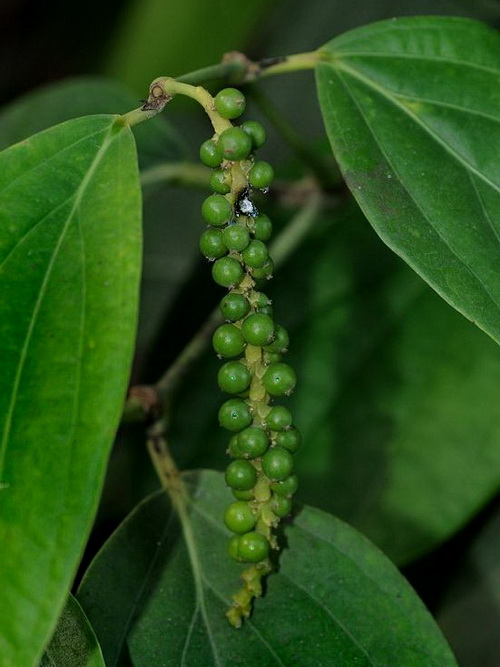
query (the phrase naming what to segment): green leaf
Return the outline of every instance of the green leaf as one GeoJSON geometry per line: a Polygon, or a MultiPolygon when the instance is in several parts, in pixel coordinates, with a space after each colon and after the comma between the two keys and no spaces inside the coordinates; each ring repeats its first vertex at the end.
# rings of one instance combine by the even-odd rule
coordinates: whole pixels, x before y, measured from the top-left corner
{"type": "Polygon", "coordinates": [[[392,665],[417,667],[455,665],[454,659],[428,612],[393,565],[361,535],[333,517],[313,508],[303,508],[285,529],[286,547],[281,557],[279,574],[269,576],[265,598],[257,600],[253,615],[239,631],[230,627],[224,615],[242,568],[226,556],[227,533],[220,518],[231,496],[218,472],[206,471],[184,476],[192,491],[189,521],[193,534],[189,555],[175,514],[165,494],[155,494],[140,504],[104,546],[85,575],[78,596],[101,641],[106,663],[109,667],[128,661],[136,666],[175,665],[293,665],[392,665]]]}
{"type": "Polygon", "coordinates": [[[482,23],[458,18],[425,17],[385,21],[349,32],[331,41],[321,49],[327,60],[317,66],[317,85],[322,113],[333,150],[351,190],[366,216],[384,241],[427,281],[442,297],[499,342],[500,338],[500,274],[498,270],[500,197],[500,163],[497,158],[500,147],[500,36],[482,23]]]}
{"type": "Polygon", "coordinates": [[[95,634],[79,604],[74,597],[70,595],[63,610],[55,632],[45,651],[39,667],[105,667],[103,656],[95,634]]]}
{"type": "MultiPolygon", "coordinates": [[[[104,113],[114,114],[127,112],[139,105],[139,100],[127,89],[114,81],[101,77],[78,77],[60,81],[31,92],[17,99],[0,111],[0,148],[4,148],[29,136],[64,121],[83,116],[104,113]]],[[[183,160],[186,156],[186,151],[179,137],[162,115],[134,127],[134,136],[136,140],[141,168],[160,162],[183,160]]]]}
{"type": "Polygon", "coordinates": [[[0,655],[6,667],[33,664],[53,630],[83,549],[96,510],[109,451],[121,411],[128,378],[135,334],[141,249],[140,218],[141,205],[135,147],[129,127],[117,116],[91,116],[58,125],[0,153],[0,351],[0,528],[2,587],[0,655]]]}

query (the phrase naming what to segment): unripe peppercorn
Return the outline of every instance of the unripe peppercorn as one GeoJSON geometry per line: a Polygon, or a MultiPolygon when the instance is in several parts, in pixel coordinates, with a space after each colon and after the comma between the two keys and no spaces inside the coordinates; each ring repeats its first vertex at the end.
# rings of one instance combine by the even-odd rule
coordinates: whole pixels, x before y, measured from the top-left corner
{"type": "Polygon", "coordinates": [[[201,212],[203,219],[209,224],[216,226],[221,226],[226,224],[232,217],[233,212],[231,204],[222,194],[212,194],[205,199],[202,205],[201,212]]]}
{"type": "Polygon", "coordinates": [[[243,501],[237,501],[230,504],[226,510],[224,517],[224,521],[228,529],[235,533],[242,534],[252,530],[255,526],[256,522],[256,518],[247,502],[243,501]]]}
{"type": "Polygon", "coordinates": [[[223,257],[216,260],[212,268],[212,276],[215,282],[221,286],[226,287],[233,287],[239,284],[244,274],[242,266],[237,260],[232,257],[223,257]]]}
{"type": "Polygon", "coordinates": [[[240,536],[238,543],[238,560],[255,563],[257,563],[268,557],[269,551],[269,544],[266,538],[262,534],[255,532],[251,532],[240,536]]]}
{"type": "Polygon", "coordinates": [[[250,409],[246,401],[242,399],[236,398],[225,401],[220,408],[218,414],[219,423],[224,428],[233,432],[238,432],[250,425],[252,421],[252,417],[250,409]]]}
{"type": "Polygon", "coordinates": [[[264,266],[269,256],[267,246],[261,241],[254,239],[249,244],[242,253],[243,262],[252,268],[260,268],[264,266]]]}
{"type": "Polygon", "coordinates": [[[218,169],[213,171],[210,178],[210,186],[215,192],[223,195],[229,193],[231,188],[230,179],[230,173],[226,170],[222,169],[218,169]]]}
{"type": "Polygon", "coordinates": [[[289,337],[287,332],[285,328],[280,325],[275,325],[274,334],[274,339],[266,348],[266,352],[282,354],[288,350],[289,341],[289,337]]]}
{"type": "Polygon", "coordinates": [[[259,312],[247,316],[243,322],[242,327],[242,334],[245,340],[252,345],[259,346],[264,346],[269,344],[273,338],[274,329],[275,327],[272,318],[265,314],[259,312]]]}
{"type": "Polygon", "coordinates": [[[289,428],[292,423],[292,415],[289,409],[284,406],[273,406],[265,418],[266,425],[273,431],[282,431],[289,428]]]}
{"type": "Polygon", "coordinates": [[[244,457],[253,458],[260,457],[267,451],[269,443],[269,439],[267,434],[264,429],[254,426],[250,426],[242,431],[237,435],[239,449],[244,457]]]}
{"type": "Polygon", "coordinates": [[[244,113],[246,104],[245,97],[242,92],[234,88],[225,88],[218,92],[214,99],[216,109],[220,116],[226,119],[233,119],[237,118],[244,113]]]}
{"type": "Polygon", "coordinates": [[[241,124],[240,128],[249,135],[251,139],[253,148],[256,149],[261,148],[265,144],[266,140],[266,131],[264,127],[260,122],[253,120],[248,120],[241,124]]]}
{"type": "Polygon", "coordinates": [[[271,499],[271,508],[278,517],[283,518],[290,514],[292,507],[292,503],[291,499],[287,497],[274,494],[271,499]]]}
{"type": "Polygon", "coordinates": [[[276,437],[276,444],[283,447],[292,453],[296,453],[300,447],[302,440],[300,432],[294,427],[292,427],[287,430],[281,431],[276,437]]]}
{"type": "Polygon", "coordinates": [[[272,276],[274,269],[274,264],[270,256],[266,261],[262,267],[257,267],[252,269],[252,276],[257,280],[269,279],[273,277],[272,276]]]}
{"type": "Polygon", "coordinates": [[[201,144],[199,154],[201,162],[207,166],[213,168],[218,167],[221,163],[223,158],[221,149],[218,145],[214,140],[208,140],[201,144]]]}
{"type": "Polygon", "coordinates": [[[281,362],[277,362],[270,365],[267,369],[262,379],[263,384],[267,392],[273,396],[286,396],[292,393],[296,384],[296,376],[294,370],[287,364],[281,362]]]}
{"type": "Polygon", "coordinates": [[[221,389],[227,393],[238,394],[242,393],[249,387],[251,380],[251,376],[247,367],[238,361],[231,361],[226,363],[219,369],[218,376],[218,383],[221,389]]]}
{"type": "Polygon", "coordinates": [[[212,338],[212,344],[215,351],[219,356],[227,358],[241,355],[245,347],[245,340],[240,329],[233,324],[222,324],[215,331],[212,338]]]}
{"type": "Polygon", "coordinates": [[[249,175],[249,181],[252,186],[256,188],[263,189],[269,187],[274,177],[274,171],[272,167],[268,162],[262,161],[256,161],[250,170],[249,175]]]}
{"type": "Polygon", "coordinates": [[[226,227],[223,232],[223,240],[228,249],[238,251],[238,252],[244,250],[248,245],[250,241],[250,236],[246,227],[239,224],[231,224],[226,227]]]}
{"type": "Polygon", "coordinates": [[[281,447],[275,447],[268,450],[262,459],[262,468],[264,473],[270,480],[275,481],[283,480],[290,476],[293,470],[293,456],[289,451],[281,447]]]}
{"type": "Polygon", "coordinates": [[[289,497],[295,493],[298,487],[298,478],[296,474],[293,474],[288,477],[280,481],[272,482],[271,484],[271,488],[275,494],[286,497],[289,497]]]}
{"type": "Polygon", "coordinates": [[[254,237],[258,240],[265,242],[271,238],[272,234],[272,223],[268,216],[264,214],[261,214],[254,219],[252,228],[254,237]]]}
{"type": "Polygon", "coordinates": [[[250,310],[250,304],[246,298],[242,294],[236,293],[230,293],[223,297],[220,303],[220,310],[222,315],[225,319],[233,322],[244,318],[250,310]]]}
{"type": "Polygon", "coordinates": [[[248,134],[246,133],[238,127],[232,127],[223,131],[219,136],[218,145],[225,159],[234,161],[238,161],[246,159],[252,150],[252,141],[248,134]]]}
{"type": "Polygon", "coordinates": [[[233,489],[240,491],[245,491],[254,487],[257,480],[257,473],[255,468],[249,461],[243,460],[237,460],[230,463],[227,468],[225,474],[225,480],[227,485],[233,489]]]}
{"type": "Polygon", "coordinates": [[[200,238],[199,247],[202,254],[209,260],[215,260],[227,254],[228,249],[224,242],[221,230],[212,228],[209,228],[204,231],[200,238]]]}

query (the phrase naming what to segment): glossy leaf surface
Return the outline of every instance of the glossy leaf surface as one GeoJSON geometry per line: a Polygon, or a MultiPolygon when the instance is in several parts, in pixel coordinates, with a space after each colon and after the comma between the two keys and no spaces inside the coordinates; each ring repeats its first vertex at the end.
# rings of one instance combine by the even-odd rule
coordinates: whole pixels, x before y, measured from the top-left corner
{"type": "Polygon", "coordinates": [[[2,587],[0,655],[6,667],[33,664],[53,630],[87,538],[98,501],[108,454],[120,415],[129,372],[135,334],[141,249],[139,184],[134,140],[129,129],[118,116],[92,116],[58,125],[0,153],[0,379],[0,564],[2,587]]]}
{"type": "Polygon", "coordinates": [[[105,667],[105,665],[97,639],[82,609],[74,597],[70,595],[61,615],[55,632],[42,657],[39,667],[105,667]]]}
{"type": "Polygon", "coordinates": [[[297,664],[360,665],[443,666],[456,664],[433,621],[412,590],[390,562],[355,530],[319,510],[304,507],[285,531],[287,545],[280,562],[280,573],[269,578],[265,597],[257,601],[252,618],[238,631],[228,625],[224,613],[237,586],[241,567],[230,561],[225,549],[229,535],[220,520],[231,497],[220,473],[205,471],[184,476],[193,494],[188,522],[192,531],[189,555],[175,515],[165,494],[159,493],[147,499],[128,517],[94,560],[81,585],[78,597],[99,637],[108,667],[129,661],[137,667],[156,664],[160,655],[164,665],[286,665],[297,664]]]}
{"type": "Polygon", "coordinates": [[[317,86],[323,118],[333,150],[351,190],[366,216],[385,242],[417,271],[444,299],[500,342],[500,274],[498,270],[500,230],[500,163],[497,158],[500,147],[500,38],[495,31],[478,22],[459,18],[417,17],[381,22],[349,32],[331,41],[321,49],[327,60],[317,66],[317,86]]]}

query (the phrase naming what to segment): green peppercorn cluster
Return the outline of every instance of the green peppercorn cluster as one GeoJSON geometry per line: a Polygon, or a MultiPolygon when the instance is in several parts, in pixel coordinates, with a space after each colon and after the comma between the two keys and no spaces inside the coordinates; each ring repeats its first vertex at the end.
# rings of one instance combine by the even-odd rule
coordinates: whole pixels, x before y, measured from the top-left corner
{"type": "MultiPolygon", "coordinates": [[[[275,529],[280,520],[290,514],[293,494],[297,488],[297,478],[294,472],[294,455],[302,441],[287,406],[273,402],[288,397],[295,389],[296,377],[292,368],[281,359],[288,349],[288,335],[285,329],[274,321],[271,303],[263,290],[264,283],[272,277],[273,266],[266,243],[272,235],[272,224],[267,215],[258,212],[251,196],[256,189],[266,192],[274,177],[272,165],[256,159],[255,152],[266,143],[265,130],[259,122],[248,120],[236,127],[229,123],[227,129],[204,142],[200,149],[200,161],[213,169],[210,181],[214,193],[204,200],[201,211],[207,226],[200,239],[200,250],[205,257],[213,262],[212,275],[216,283],[229,290],[220,302],[220,310],[225,322],[216,329],[212,341],[216,355],[225,360],[218,373],[218,383],[221,390],[233,396],[223,403],[219,411],[219,423],[232,434],[228,448],[232,460],[226,469],[225,479],[235,498],[225,512],[224,523],[234,535],[229,542],[229,553],[235,560],[252,564],[243,575],[245,586],[235,597],[235,604],[228,614],[230,622],[240,626],[241,618],[249,614],[251,598],[261,593],[260,579],[271,570],[270,549],[277,549],[275,529]]],[[[224,119],[231,120],[239,117],[245,109],[245,98],[241,92],[232,87],[219,92],[214,100],[215,111],[224,119]]]]}

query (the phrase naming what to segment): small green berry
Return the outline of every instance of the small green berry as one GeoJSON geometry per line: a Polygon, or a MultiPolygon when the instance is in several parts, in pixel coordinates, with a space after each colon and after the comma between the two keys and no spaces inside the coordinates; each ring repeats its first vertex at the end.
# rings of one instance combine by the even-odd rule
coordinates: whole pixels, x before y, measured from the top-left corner
{"type": "Polygon", "coordinates": [[[221,149],[218,145],[214,140],[208,140],[201,144],[199,154],[201,162],[207,166],[213,168],[218,167],[221,163],[223,158],[221,149]]]}
{"type": "Polygon", "coordinates": [[[272,481],[278,481],[286,479],[293,472],[293,456],[289,451],[281,447],[275,447],[268,450],[262,459],[262,469],[265,475],[272,481]]]}
{"type": "Polygon", "coordinates": [[[257,280],[269,279],[273,277],[272,276],[274,269],[274,264],[271,258],[268,258],[262,267],[258,268],[253,268],[252,272],[252,276],[257,280]]]}
{"type": "Polygon", "coordinates": [[[298,479],[297,475],[293,474],[288,477],[280,481],[272,482],[271,487],[275,494],[285,497],[289,497],[295,493],[298,487],[298,479]]]}
{"type": "Polygon", "coordinates": [[[292,507],[292,502],[290,498],[283,496],[273,494],[271,501],[271,508],[278,517],[283,518],[290,514],[292,507]]]}
{"type": "Polygon", "coordinates": [[[226,119],[235,119],[244,113],[246,104],[245,97],[239,90],[233,88],[225,88],[217,93],[214,100],[216,109],[220,116],[226,119]]]}
{"type": "Polygon", "coordinates": [[[228,445],[227,452],[232,458],[239,459],[243,459],[243,454],[240,449],[238,442],[237,436],[235,434],[230,440],[228,445]]]}
{"type": "Polygon", "coordinates": [[[248,120],[241,124],[241,128],[249,135],[252,141],[252,145],[254,149],[261,148],[265,144],[266,140],[266,132],[264,126],[260,122],[253,120],[248,120]]]}
{"type": "Polygon", "coordinates": [[[243,501],[237,501],[230,504],[227,509],[224,516],[224,521],[228,529],[235,533],[241,534],[246,533],[254,528],[256,523],[256,518],[247,502],[243,501]]]}
{"type": "Polygon", "coordinates": [[[248,404],[242,399],[235,398],[225,401],[220,408],[218,414],[219,423],[224,428],[233,432],[238,432],[250,425],[252,421],[252,416],[248,404]]]}
{"type": "Polygon", "coordinates": [[[264,346],[269,344],[273,338],[273,334],[275,326],[272,318],[265,314],[258,312],[247,316],[243,322],[242,327],[242,334],[245,340],[252,345],[259,346],[264,346]]]}
{"type": "Polygon", "coordinates": [[[275,325],[274,336],[273,342],[269,344],[266,348],[266,352],[276,353],[281,354],[285,353],[288,349],[289,341],[289,337],[287,332],[285,328],[280,325],[275,325]]]}
{"type": "Polygon", "coordinates": [[[250,532],[240,537],[238,543],[238,559],[247,562],[257,563],[268,557],[269,551],[269,544],[266,538],[262,534],[255,532],[250,532]]]}
{"type": "Polygon", "coordinates": [[[246,490],[244,491],[233,489],[231,491],[234,497],[239,500],[246,501],[250,501],[254,499],[254,494],[253,490],[246,490]]]}
{"type": "Polygon", "coordinates": [[[222,169],[218,169],[213,171],[210,178],[210,186],[215,192],[223,195],[229,193],[231,188],[230,177],[230,171],[222,169]]]}
{"type": "Polygon", "coordinates": [[[300,447],[302,440],[300,432],[294,427],[292,427],[287,430],[282,431],[277,435],[276,440],[276,444],[283,447],[292,453],[297,452],[300,447]]]}
{"type": "Polygon", "coordinates": [[[244,318],[250,310],[250,305],[247,299],[242,294],[236,293],[231,293],[224,296],[220,303],[220,310],[224,319],[234,322],[244,318]]]}
{"type": "Polygon", "coordinates": [[[274,431],[283,431],[291,427],[292,421],[292,415],[289,409],[284,406],[277,405],[271,408],[271,409],[264,419],[268,428],[274,431]]]}
{"type": "Polygon", "coordinates": [[[209,224],[216,226],[220,226],[224,225],[231,220],[233,212],[231,204],[222,194],[212,194],[205,199],[202,205],[201,212],[203,219],[209,224]]]}
{"type": "Polygon", "coordinates": [[[239,283],[243,277],[244,272],[240,262],[232,257],[223,257],[216,260],[212,268],[212,277],[216,283],[223,287],[233,287],[239,284],[239,283]]]}
{"type": "Polygon", "coordinates": [[[252,268],[260,268],[264,266],[269,256],[267,246],[261,241],[254,239],[249,244],[242,253],[243,262],[252,268]]]}
{"type": "Polygon", "coordinates": [[[229,540],[228,547],[228,553],[230,557],[237,561],[240,561],[239,552],[239,545],[240,535],[235,535],[229,540]]]}
{"type": "Polygon", "coordinates": [[[294,370],[287,364],[280,362],[269,365],[262,379],[263,384],[267,392],[273,396],[289,396],[293,391],[296,384],[296,376],[294,370]]]}
{"type": "Polygon", "coordinates": [[[254,188],[264,189],[269,187],[274,178],[274,171],[272,167],[268,162],[262,161],[256,161],[250,170],[249,175],[249,182],[254,188]]]}
{"type": "Polygon", "coordinates": [[[247,367],[238,361],[231,361],[226,363],[219,369],[218,376],[218,383],[221,390],[231,394],[239,394],[243,392],[249,387],[251,380],[251,375],[247,367]]]}
{"type": "Polygon", "coordinates": [[[223,131],[219,137],[218,144],[224,158],[228,160],[237,161],[246,159],[250,153],[252,148],[252,141],[248,134],[238,127],[232,127],[223,131]]]}
{"type": "Polygon", "coordinates": [[[273,231],[272,223],[268,216],[264,214],[261,214],[255,218],[253,222],[253,234],[256,239],[264,242],[269,240],[272,235],[272,229],[273,231]]]}
{"type": "Polygon", "coordinates": [[[222,232],[218,229],[208,228],[203,233],[200,238],[199,247],[202,254],[209,260],[214,260],[227,254],[228,249],[223,240],[222,232]]]}
{"type": "Polygon", "coordinates": [[[249,461],[243,460],[237,460],[230,463],[227,468],[225,474],[225,480],[227,485],[233,489],[240,491],[245,491],[253,488],[257,480],[257,473],[255,468],[249,461]]]}
{"type": "Polygon", "coordinates": [[[222,324],[215,331],[212,338],[212,344],[215,351],[220,357],[228,358],[241,355],[245,347],[245,340],[241,331],[238,327],[233,324],[222,324]]]}
{"type": "Polygon", "coordinates": [[[246,227],[239,224],[231,224],[226,227],[223,232],[223,241],[230,250],[241,251],[247,247],[250,241],[250,236],[246,227]]]}
{"type": "Polygon", "coordinates": [[[267,451],[269,444],[269,439],[267,434],[264,429],[254,426],[250,426],[242,431],[237,435],[239,449],[244,457],[253,458],[260,457],[267,451]]]}

